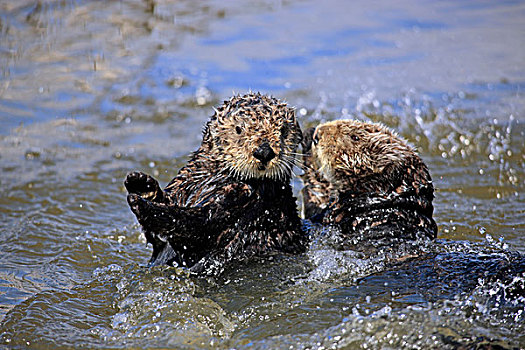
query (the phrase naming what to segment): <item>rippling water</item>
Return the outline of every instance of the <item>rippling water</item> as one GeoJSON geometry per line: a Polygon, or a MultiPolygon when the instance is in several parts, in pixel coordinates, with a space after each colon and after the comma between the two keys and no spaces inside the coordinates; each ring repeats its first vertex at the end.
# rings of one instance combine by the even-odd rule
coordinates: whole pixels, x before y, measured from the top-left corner
{"type": "MultiPolygon", "coordinates": [[[[331,0],[327,1],[18,1],[0,2],[0,319],[0,343],[7,347],[66,348],[146,348],[451,348],[475,343],[525,348],[524,275],[495,283],[482,272],[510,260],[515,251],[525,253],[525,140],[525,5],[519,1],[406,1],[388,2],[331,0]],[[393,127],[417,146],[430,169],[436,186],[435,218],[440,228],[438,243],[423,247],[430,258],[390,266],[385,258],[363,259],[350,252],[337,251],[317,238],[305,256],[275,258],[238,265],[217,279],[197,279],[176,268],[144,268],[151,252],[126,204],[122,180],[128,171],[137,169],[152,173],[165,184],[199,144],[201,127],[216,104],[233,94],[251,89],[271,93],[296,107],[303,127],[345,116],[381,122],[393,127]]],[[[297,195],[302,185],[295,178],[294,187],[297,195]]]]}

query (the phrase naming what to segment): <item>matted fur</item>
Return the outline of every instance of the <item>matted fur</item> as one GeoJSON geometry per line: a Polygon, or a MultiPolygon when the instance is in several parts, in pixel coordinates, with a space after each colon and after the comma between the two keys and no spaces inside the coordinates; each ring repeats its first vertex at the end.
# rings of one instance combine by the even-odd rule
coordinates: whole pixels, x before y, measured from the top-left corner
{"type": "Polygon", "coordinates": [[[302,229],[290,183],[296,150],[303,137],[292,108],[274,98],[253,93],[242,96],[235,96],[218,107],[205,126],[201,146],[163,191],[157,181],[148,175],[136,172],[128,175],[125,184],[129,192],[128,203],[144,230],[148,242],[153,243],[153,254],[151,264],[167,264],[190,267],[193,272],[218,273],[223,269],[226,262],[278,251],[297,253],[305,250],[306,236],[302,229]],[[254,155],[262,146],[269,156],[262,158],[254,155]]]}
{"type": "Polygon", "coordinates": [[[304,145],[308,155],[305,161],[305,170],[303,195],[305,199],[306,216],[312,220],[339,227],[348,242],[360,242],[366,245],[386,246],[395,239],[416,239],[420,237],[436,238],[437,227],[432,217],[433,184],[428,169],[412,147],[394,132],[381,124],[363,122],[355,120],[337,120],[318,125],[307,137],[310,142],[304,145]]]}

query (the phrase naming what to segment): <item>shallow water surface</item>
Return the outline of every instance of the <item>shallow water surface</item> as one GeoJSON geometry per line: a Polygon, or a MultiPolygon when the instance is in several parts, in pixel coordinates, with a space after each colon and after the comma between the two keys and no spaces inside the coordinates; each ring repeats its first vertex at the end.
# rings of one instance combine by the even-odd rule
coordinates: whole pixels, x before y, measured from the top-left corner
{"type": "MultiPolygon", "coordinates": [[[[327,1],[37,1],[14,0],[0,2],[0,312],[0,345],[16,348],[295,348],[448,348],[475,346],[525,347],[524,272],[509,280],[493,280],[487,272],[513,261],[515,252],[525,253],[525,145],[525,21],[525,5],[519,1],[406,1],[388,2],[331,0],[327,1]],[[329,233],[318,232],[307,255],[279,256],[235,266],[217,279],[190,278],[183,270],[161,267],[145,268],[151,251],[126,204],[122,180],[130,169],[149,172],[166,184],[200,143],[202,125],[212,113],[212,107],[235,93],[251,90],[272,94],[296,107],[302,127],[343,117],[384,122],[418,147],[432,174],[436,188],[435,217],[440,229],[438,243],[418,242],[428,258],[392,266],[390,261],[413,249],[400,246],[399,256],[365,259],[352,252],[336,250],[322,239],[329,233]]],[[[302,183],[294,178],[294,190],[298,196],[302,183]]]]}

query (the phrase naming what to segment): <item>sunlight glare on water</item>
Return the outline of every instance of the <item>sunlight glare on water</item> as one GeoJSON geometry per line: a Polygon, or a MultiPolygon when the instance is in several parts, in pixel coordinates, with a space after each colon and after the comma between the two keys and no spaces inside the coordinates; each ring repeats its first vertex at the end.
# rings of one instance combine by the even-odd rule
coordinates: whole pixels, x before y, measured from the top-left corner
{"type": "MultiPolygon", "coordinates": [[[[399,348],[416,349],[488,346],[507,348],[525,348],[525,278],[521,253],[525,253],[525,198],[524,94],[525,84],[525,5],[518,1],[411,1],[383,2],[330,0],[326,1],[36,1],[15,0],[0,2],[0,310],[0,344],[9,348],[229,348],[244,349],[399,348]],[[369,258],[331,245],[333,231],[309,227],[313,239],[308,253],[298,256],[273,256],[236,265],[217,278],[196,278],[182,269],[162,267],[146,268],[151,251],[126,202],[122,180],[130,170],[149,172],[166,185],[200,143],[202,126],[222,99],[251,90],[272,94],[294,106],[303,129],[328,120],[351,117],[390,125],[415,146],[430,169],[436,191],[434,218],[439,226],[438,241],[398,247],[393,253],[369,258]]],[[[294,193],[299,196],[301,181],[293,178],[294,193]]]]}

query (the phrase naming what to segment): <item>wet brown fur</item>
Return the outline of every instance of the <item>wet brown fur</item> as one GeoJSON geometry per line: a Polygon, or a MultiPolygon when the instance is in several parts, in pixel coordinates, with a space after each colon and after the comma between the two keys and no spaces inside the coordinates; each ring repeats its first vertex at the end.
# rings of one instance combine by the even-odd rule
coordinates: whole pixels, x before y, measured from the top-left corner
{"type": "Polygon", "coordinates": [[[433,185],[428,169],[412,147],[404,140],[388,128],[378,123],[369,123],[353,120],[336,120],[318,126],[305,137],[312,142],[304,144],[309,156],[305,159],[304,187],[303,192],[306,217],[310,219],[339,227],[345,237],[345,245],[351,245],[360,249],[360,245],[387,246],[395,240],[412,240],[423,237],[436,238],[437,226],[432,218],[433,210],[433,185]]]}
{"type": "Polygon", "coordinates": [[[176,204],[185,206],[196,205],[207,197],[206,192],[212,190],[207,182],[214,182],[216,177],[230,177],[243,181],[251,179],[266,179],[276,181],[289,182],[297,148],[302,139],[302,134],[293,110],[284,103],[272,98],[258,94],[252,94],[243,96],[236,96],[215,109],[215,113],[205,127],[201,146],[193,155],[192,159],[166,187],[165,190],[176,204]],[[262,142],[268,142],[276,156],[265,166],[252,155],[262,142]]]}
{"type": "Polygon", "coordinates": [[[295,151],[303,136],[292,108],[274,98],[252,93],[242,96],[235,96],[218,107],[204,129],[202,144],[174,179],[162,190],[155,179],[141,173],[130,173],[125,182],[128,193],[128,203],[143,227],[148,241],[153,244],[152,264],[164,263],[190,267],[194,272],[218,273],[229,260],[241,260],[253,255],[264,255],[274,251],[299,252],[304,251],[306,242],[290,185],[291,173],[295,160],[295,151]],[[262,150],[268,159],[254,156],[262,150]]]}

